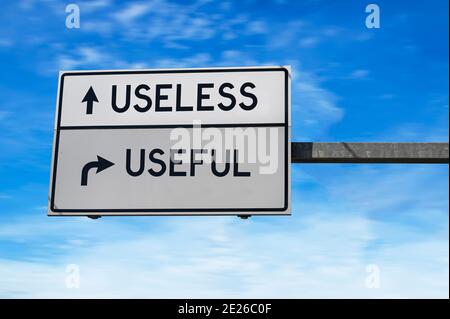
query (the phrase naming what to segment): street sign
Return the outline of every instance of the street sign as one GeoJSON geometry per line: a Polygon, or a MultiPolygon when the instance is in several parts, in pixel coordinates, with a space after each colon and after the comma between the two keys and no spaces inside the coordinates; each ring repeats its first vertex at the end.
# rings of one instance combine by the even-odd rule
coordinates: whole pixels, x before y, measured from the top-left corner
{"type": "Polygon", "coordinates": [[[69,71],[60,73],[57,104],[48,215],[247,215],[290,214],[290,67],[246,67],[239,68],[101,71],[69,71]]]}

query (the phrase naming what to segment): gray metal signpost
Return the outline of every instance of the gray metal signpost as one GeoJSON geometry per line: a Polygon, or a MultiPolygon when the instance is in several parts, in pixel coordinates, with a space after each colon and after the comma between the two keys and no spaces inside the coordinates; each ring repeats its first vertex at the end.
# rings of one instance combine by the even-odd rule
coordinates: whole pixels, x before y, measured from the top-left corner
{"type": "MultiPolygon", "coordinates": [[[[351,164],[449,164],[449,143],[388,143],[378,142],[366,143],[362,142],[356,143],[336,142],[332,143],[316,142],[291,142],[291,163],[340,164],[346,163],[351,164]]],[[[251,215],[239,215],[240,218],[247,219],[251,215]]]]}
{"type": "Polygon", "coordinates": [[[337,142],[333,143],[313,142],[294,142],[291,144],[292,156],[292,163],[382,163],[419,164],[442,164],[449,163],[449,143],[385,143],[381,142],[369,143],[360,142],[356,143],[337,142]]]}

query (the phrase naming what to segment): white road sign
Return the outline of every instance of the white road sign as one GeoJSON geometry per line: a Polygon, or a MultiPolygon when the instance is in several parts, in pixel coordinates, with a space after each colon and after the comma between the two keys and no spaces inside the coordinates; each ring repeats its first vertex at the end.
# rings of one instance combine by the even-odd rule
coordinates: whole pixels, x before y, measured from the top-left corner
{"type": "Polygon", "coordinates": [[[49,215],[235,215],[290,214],[290,67],[246,67],[239,68],[101,71],[76,71],[60,72],[49,200],[49,215]]]}

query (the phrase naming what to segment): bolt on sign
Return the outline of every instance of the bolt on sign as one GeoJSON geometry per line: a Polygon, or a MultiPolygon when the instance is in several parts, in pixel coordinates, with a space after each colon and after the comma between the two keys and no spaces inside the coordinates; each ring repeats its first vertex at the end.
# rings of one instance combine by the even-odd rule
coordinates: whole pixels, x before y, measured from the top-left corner
{"type": "Polygon", "coordinates": [[[290,67],[245,67],[239,68],[100,71],[69,71],[60,73],[57,104],[49,200],[49,215],[274,215],[290,215],[290,67]]]}

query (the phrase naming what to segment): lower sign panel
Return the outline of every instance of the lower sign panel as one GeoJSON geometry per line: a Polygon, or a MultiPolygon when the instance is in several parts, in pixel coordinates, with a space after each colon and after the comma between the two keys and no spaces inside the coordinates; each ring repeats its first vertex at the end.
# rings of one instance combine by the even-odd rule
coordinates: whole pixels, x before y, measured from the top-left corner
{"type": "Polygon", "coordinates": [[[58,132],[53,167],[49,215],[185,215],[290,214],[289,199],[289,133],[285,126],[271,127],[187,128],[117,129],[63,129],[58,132]]]}

